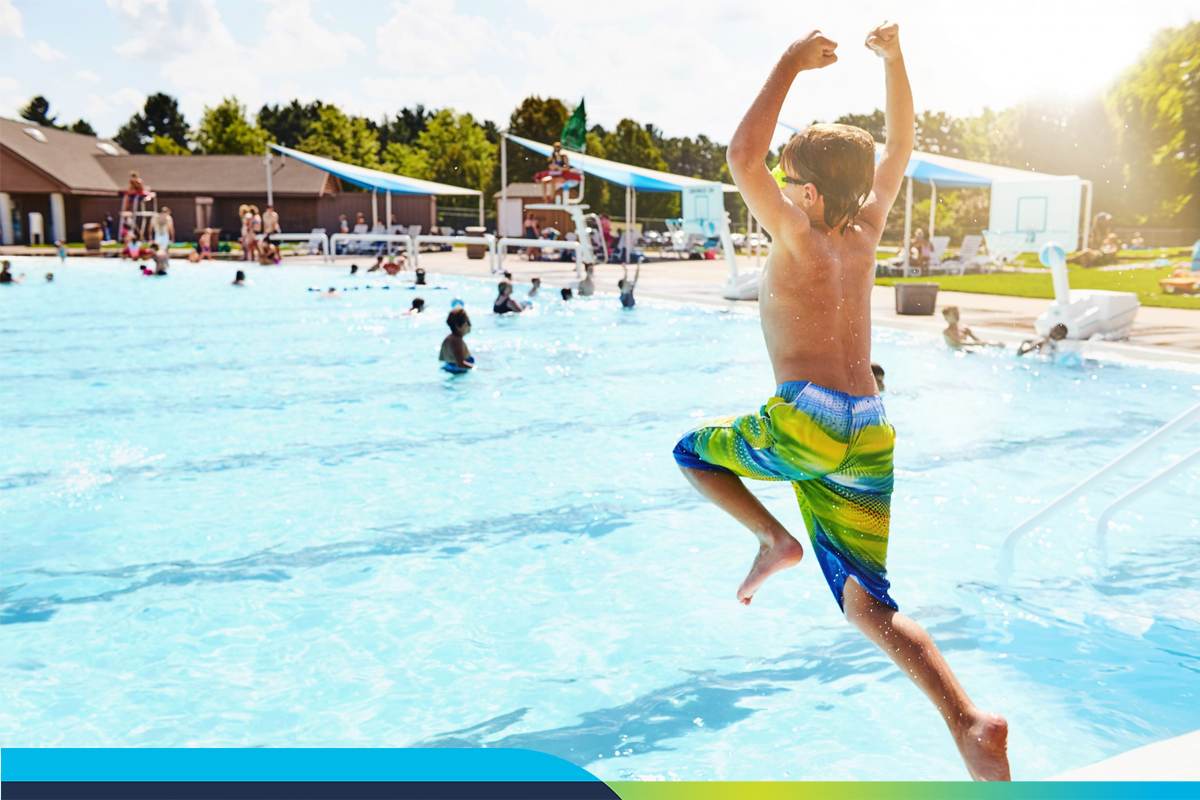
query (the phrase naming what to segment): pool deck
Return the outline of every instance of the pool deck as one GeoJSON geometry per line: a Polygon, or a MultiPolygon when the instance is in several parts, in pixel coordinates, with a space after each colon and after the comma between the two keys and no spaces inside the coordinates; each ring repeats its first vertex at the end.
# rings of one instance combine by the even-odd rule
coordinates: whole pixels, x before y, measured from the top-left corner
{"type": "MultiPolygon", "coordinates": [[[[1170,361],[1200,366],[1200,310],[1142,306],[1128,342],[1087,343],[1087,354],[1136,361],[1170,361]]],[[[757,301],[726,301],[721,294],[728,271],[723,261],[664,260],[644,264],[638,290],[639,297],[708,304],[731,308],[757,308],[757,301]]],[[[982,337],[1015,344],[1034,335],[1034,319],[1046,309],[1048,301],[1041,299],[939,291],[937,306],[958,305],[964,321],[982,337]]],[[[940,314],[924,317],[897,315],[893,287],[875,286],[872,298],[872,312],[875,323],[890,327],[938,333],[946,327],[940,314]]],[[[553,289],[577,283],[573,264],[564,262],[530,262],[518,256],[508,256],[503,263],[519,282],[538,274],[546,288],[553,289]]],[[[421,254],[420,265],[429,271],[492,279],[487,260],[468,260],[462,248],[451,252],[421,254]]],[[[616,283],[623,275],[621,266],[604,264],[594,270],[598,289],[616,291],[616,283]]],[[[355,259],[341,256],[337,261],[348,265],[355,259]]],[[[742,258],[741,264],[753,266],[753,259],[742,258]]],[[[372,259],[362,256],[357,261],[370,263],[372,259]]]]}
{"type": "Polygon", "coordinates": [[[1089,766],[1058,775],[1048,780],[1054,781],[1200,781],[1200,761],[1196,757],[1200,750],[1200,730],[1191,733],[1164,740],[1131,750],[1089,766]]]}

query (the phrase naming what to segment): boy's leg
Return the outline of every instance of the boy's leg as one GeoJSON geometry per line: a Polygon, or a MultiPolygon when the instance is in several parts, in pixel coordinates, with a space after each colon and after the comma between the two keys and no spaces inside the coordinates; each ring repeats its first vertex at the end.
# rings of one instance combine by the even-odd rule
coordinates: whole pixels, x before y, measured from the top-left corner
{"type": "Polygon", "coordinates": [[[772,574],[799,563],[803,555],[803,547],[747,488],[739,477],[731,472],[692,468],[681,465],[680,469],[691,484],[707,499],[739,521],[757,537],[760,544],[758,553],[747,576],[739,587],[737,593],[738,600],[748,606],[756,590],[772,574]]]}
{"type": "Polygon", "coordinates": [[[981,710],[973,704],[928,633],[914,621],[876,599],[851,578],[844,582],[843,606],[846,619],[891,658],[932,701],[948,726],[973,780],[1011,781],[1006,749],[1007,721],[998,714],[981,710]]]}

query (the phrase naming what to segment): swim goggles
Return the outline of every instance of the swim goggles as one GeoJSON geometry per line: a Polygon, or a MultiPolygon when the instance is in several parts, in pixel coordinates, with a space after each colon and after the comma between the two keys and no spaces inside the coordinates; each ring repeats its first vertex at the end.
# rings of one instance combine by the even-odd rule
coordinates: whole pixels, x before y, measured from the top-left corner
{"type": "Polygon", "coordinates": [[[808,183],[812,183],[812,181],[805,181],[800,179],[792,178],[786,175],[781,166],[777,166],[771,170],[771,175],[782,190],[788,183],[796,185],[804,185],[808,183]]]}

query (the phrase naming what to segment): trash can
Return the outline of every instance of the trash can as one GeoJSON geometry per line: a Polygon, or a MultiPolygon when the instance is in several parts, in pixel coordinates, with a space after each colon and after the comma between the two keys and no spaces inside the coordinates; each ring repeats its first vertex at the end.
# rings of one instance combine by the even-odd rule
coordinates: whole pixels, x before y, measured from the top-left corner
{"type": "Polygon", "coordinates": [[[902,315],[923,315],[928,316],[934,314],[939,286],[937,283],[894,283],[896,313],[902,315]]]}
{"type": "Polygon", "coordinates": [[[102,226],[98,223],[84,223],[82,237],[86,250],[90,253],[97,253],[101,250],[101,246],[103,238],[103,231],[102,226]]]}
{"type": "MultiPolygon", "coordinates": [[[[467,258],[477,260],[485,258],[488,252],[488,246],[484,244],[476,244],[472,243],[467,245],[467,258]]],[[[485,235],[487,231],[486,227],[480,226],[470,226],[465,228],[466,235],[476,237],[485,235]]]]}

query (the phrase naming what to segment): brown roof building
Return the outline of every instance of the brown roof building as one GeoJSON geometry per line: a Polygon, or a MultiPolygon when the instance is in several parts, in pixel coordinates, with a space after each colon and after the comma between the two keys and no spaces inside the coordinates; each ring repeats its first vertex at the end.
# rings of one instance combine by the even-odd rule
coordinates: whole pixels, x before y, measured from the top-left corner
{"type": "MultiPolygon", "coordinates": [[[[131,171],[137,171],[160,209],[170,207],[178,241],[195,239],[201,229],[211,227],[221,230],[223,239],[236,238],[240,231],[239,206],[246,204],[266,208],[267,172],[262,156],[218,155],[134,155],[108,140],[0,117],[0,244],[36,244],[41,223],[40,242],[81,241],[83,224],[118,218],[131,171]]],[[[370,216],[371,194],[344,190],[338,177],[293,158],[272,158],[271,188],[274,204],[284,232],[306,232],[322,227],[335,233],[342,213],[352,221],[360,210],[370,216]]],[[[436,221],[436,198],[429,195],[394,195],[391,208],[398,224],[432,226],[436,221]]],[[[110,236],[116,236],[115,223],[110,223],[110,236]]]]}

